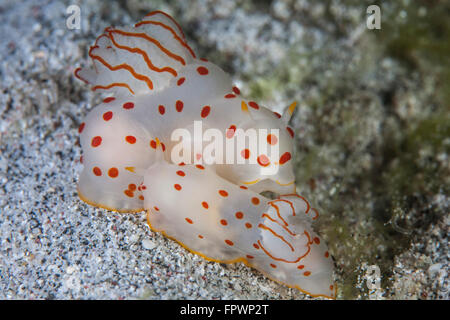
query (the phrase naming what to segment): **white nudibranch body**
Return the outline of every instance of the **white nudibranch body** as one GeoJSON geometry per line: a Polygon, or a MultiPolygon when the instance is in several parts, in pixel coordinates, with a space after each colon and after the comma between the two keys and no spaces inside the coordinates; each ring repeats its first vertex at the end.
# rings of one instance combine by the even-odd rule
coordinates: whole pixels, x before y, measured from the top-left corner
{"type": "Polygon", "coordinates": [[[106,28],[88,52],[93,64],[90,68],[76,68],[75,76],[98,90],[108,93],[102,104],[93,109],[79,127],[83,152],[82,160],[84,167],[79,179],[78,190],[81,199],[92,205],[122,212],[133,212],[147,210],[149,226],[176,240],[189,250],[210,260],[222,262],[242,262],[261,271],[270,278],[314,296],[335,297],[336,288],[332,278],[333,263],[325,244],[312,229],[311,224],[318,216],[317,211],[310,206],[306,199],[296,194],[292,162],[294,130],[287,125],[295,107],[294,102],[282,116],[242,97],[238,88],[232,85],[230,77],[219,67],[203,59],[198,59],[187,43],[181,28],[172,17],[158,10],[149,14],[132,28],[106,28]],[[258,148],[246,145],[233,145],[235,162],[208,162],[207,148],[198,151],[192,140],[181,144],[173,138],[174,132],[181,129],[195,137],[198,123],[205,130],[213,128],[224,134],[218,149],[228,154],[228,144],[243,137],[249,128],[265,134],[258,141],[258,148]],[[283,194],[275,201],[259,195],[263,190],[283,194]],[[188,155],[183,162],[174,161],[174,154],[188,155]],[[266,169],[274,169],[273,174],[267,175],[266,169]]]}

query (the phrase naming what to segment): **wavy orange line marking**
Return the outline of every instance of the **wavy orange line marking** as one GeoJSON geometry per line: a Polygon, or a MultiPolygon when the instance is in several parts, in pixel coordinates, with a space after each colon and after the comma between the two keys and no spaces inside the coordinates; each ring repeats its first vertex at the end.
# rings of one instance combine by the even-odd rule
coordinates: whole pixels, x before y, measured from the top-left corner
{"type": "Polygon", "coordinates": [[[89,82],[80,76],[79,76],[78,72],[83,68],[79,67],[75,69],[74,74],[75,77],[87,84],[89,84],[89,82]]]}
{"type": "Polygon", "coordinates": [[[267,230],[273,234],[275,236],[279,238],[288,245],[291,249],[291,251],[295,251],[294,247],[282,236],[278,234],[270,228],[265,225],[261,223],[258,226],[259,228],[267,230]]]}
{"type": "Polygon", "coordinates": [[[288,229],[286,226],[282,225],[276,220],[272,218],[272,217],[265,213],[263,213],[261,217],[265,217],[269,219],[271,221],[278,224],[281,227],[291,235],[294,236],[298,235],[297,234],[288,229]]]}
{"type": "Polygon", "coordinates": [[[137,79],[146,82],[148,87],[152,90],[153,88],[153,84],[151,80],[147,77],[143,75],[136,73],[136,71],[129,65],[125,63],[119,65],[113,66],[107,63],[102,57],[95,55],[93,55],[91,51],[96,48],[98,48],[98,46],[93,46],[89,51],[89,55],[93,60],[97,60],[99,61],[109,69],[113,71],[124,69],[128,71],[137,79]]]}
{"type": "Polygon", "coordinates": [[[141,38],[153,43],[154,44],[162,51],[167,55],[172,58],[178,61],[183,65],[187,64],[186,63],[182,57],[175,54],[163,46],[161,44],[159,41],[151,37],[144,33],[139,33],[127,32],[117,29],[112,29],[114,30],[109,30],[109,32],[113,31],[120,34],[125,36],[136,37],[141,38]]]}
{"type": "Polygon", "coordinates": [[[279,197],[286,196],[295,196],[301,199],[306,203],[307,207],[306,212],[305,210],[305,214],[307,214],[311,207],[309,203],[304,197],[294,193],[295,194],[288,194],[282,195],[279,197]]]}
{"type": "Polygon", "coordinates": [[[145,20],[135,24],[135,27],[138,27],[142,25],[151,24],[160,26],[171,32],[175,39],[184,47],[188,50],[193,57],[193,58],[197,58],[195,54],[188,44],[179,37],[171,27],[161,22],[155,21],[149,21],[145,20]]]}
{"type": "Polygon", "coordinates": [[[288,224],[282,217],[279,210],[279,207],[276,205],[271,201],[267,202],[273,207],[275,208],[278,216],[283,222],[286,225],[284,226],[288,226],[288,224]]]}
{"type": "Polygon", "coordinates": [[[157,10],[152,12],[151,12],[144,16],[147,17],[152,16],[156,14],[161,14],[168,18],[176,25],[180,32],[183,38],[185,39],[185,36],[180,25],[177,23],[175,19],[168,14],[162,11],[157,10]]]}
{"type": "Polygon", "coordinates": [[[128,84],[124,83],[112,83],[106,86],[104,86],[98,85],[93,87],[92,90],[93,91],[97,90],[98,89],[105,89],[105,90],[109,89],[113,87],[123,87],[127,88],[134,96],[134,93],[132,89],[130,88],[128,84]]]}
{"type": "Polygon", "coordinates": [[[110,31],[110,38],[112,42],[117,48],[126,50],[133,53],[137,53],[141,55],[147,64],[148,68],[151,70],[158,72],[168,72],[172,74],[175,78],[177,75],[177,73],[173,68],[169,67],[157,68],[159,67],[154,66],[147,54],[146,52],[138,48],[133,48],[126,46],[118,44],[115,40],[112,34],[115,31],[110,31]]]}

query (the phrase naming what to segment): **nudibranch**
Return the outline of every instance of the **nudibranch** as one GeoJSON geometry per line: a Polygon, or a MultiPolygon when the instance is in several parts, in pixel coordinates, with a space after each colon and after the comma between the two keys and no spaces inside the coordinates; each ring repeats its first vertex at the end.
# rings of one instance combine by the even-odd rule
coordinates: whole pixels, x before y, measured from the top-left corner
{"type": "Polygon", "coordinates": [[[240,91],[222,69],[205,59],[198,58],[187,42],[180,26],[172,17],[162,11],[155,11],[133,26],[121,28],[107,27],[88,52],[93,64],[89,67],[75,69],[75,76],[91,86],[91,90],[105,92],[107,97],[89,113],[79,127],[84,169],[80,174],[78,189],[80,198],[91,205],[121,212],[135,212],[146,210],[149,227],[175,240],[189,250],[207,259],[225,263],[242,262],[261,271],[272,279],[311,295],[335,298],[336,290],[332,276],[333,264],[326,245],[313,230],[311,224],[319,215],[305,198],[296,193],[292,162],[294,130],[288,125],[296,104],[291,104],[282,115],[242,97],[240,91]],[[250,129],[261,133],[256,144],[233,145],[233,162],[208,162],[204,136],[200,136],[200,150],[195,143],[198,124],[204,129],[213,129],[224,134],[214,154],[221,150],[229,155],[228,143],[243,138],[250,129]],[[195,139],[182,138],[183,144],[174,138],[174,133],[181,130],[195,139]],[[264,191],[270,191],[281,195],[276,199],[270,199],[260,195],[264,191]],[[184,161],[176,161],[174,155],[184,154],[184,161]]]}

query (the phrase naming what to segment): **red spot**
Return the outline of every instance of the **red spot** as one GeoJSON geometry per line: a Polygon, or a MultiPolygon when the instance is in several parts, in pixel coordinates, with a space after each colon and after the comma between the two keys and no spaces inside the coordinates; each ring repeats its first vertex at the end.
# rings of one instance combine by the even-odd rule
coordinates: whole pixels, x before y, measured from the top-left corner
{"type": "Polygon", "coordinates": [[[126,109],[130,109],[134,108],[134,103],[130,102],[126,102],[128,103],[123,104],[123,108],[126,109]]]}
{"type": "Polygon", "coordinates": [[[181,86],[185,81],[185,77],[181,77],[183,78],[178,79],[177,84],[179,86],[181,86]]]}
{"type": "Polygon", "coordinates": [[[103,100],[104,103],[108,103],[114,101],[115,99],[115,97],[108,97],[103,100]]]}
{"type": "Polygon", "coordinates": [[[281,118],[281,115],[277,112],[273,112],[277,118],[281,118]]]}
{"type": "Polygon", "coordinates": [[[198,238],[203,239],[204,237],[202,235],[198,235],[198,238]]]}
{"type": "Polygon", "coordinates": [[[93,137],[91,143],[92,147],[97,147],[101,144],[102,140],[103,139],[99,136],[95,136],[94,139],[93,137]]]}
{"type": "Polygon", "coordinates": [[[159,208],[155,206],[154,205],[154,210],[157,211],[159,211],[159,208]]]}
{"type": "Polygon", "coordinates": [[[144,190],[146,190],[147,189],[145,185],[142,185],[141,189],[144,190]]]}
{"type": "Polygon", "coordinates": [[[335,289],[334,288],[333,284],[332,286],[331,284],[329,288],[331,289],[329,290],[331,290],[335,289]]]}
{"type": "Polygon", "coordinates": [[[126,136],[125,139],[128,143],[132,144],[136,143],[136,138],[133,136],[126,136]]]}
{"type": "Polygon", "coordinates": [[[106,121],[112,120],[111,119],[113,115],[113,112],[109,111],[107,113],[106,111],[103,115],[103,119],[106,121]]]}
{"type": "Polygon", "coordinates": [[[270,145],[274,145],[278,142],[278,138],[274,135],[273,134],[269,134],[267,137],[267,141],[270,145]]]}
{"type": "Polygon", "coordinates": [[[165,107],[163,105],[159,105],[158,109],[160,114],[163,115],[165,112],[165,107]]]}
{"type": "Polygon", "coordinates": [[[231,240],[226,239],[225,242],[227,244],[231,246],[235,245],[234,244],[231,240]]]}
{"type": "Polygon", "coordinates": [[[94,175],[99,176],[103,175],[102,174],[102,172],[100,168],[98,167],[94,167],[93,170],[94,175]]]}
{"type": "Polygon", "coordinates": [[[228,192],[224,190],[219,190],[219,194],[224,197],[227,197],[228,196],[228,192]]]}
{"type": "Polygon", "coordinates": [[[247,258],[252,259],[254,258],[254,256],[248,255],[246,255],[247,258]]]}
{"type": "Polygon", "coordinates": [[[185,164],[186,163],[182,162],[177,165],[181,166],[184,166],[185,164]]]}
{"type": "Polygon", "coordinates": [[[176,102],[176,108],[177,112],[181,112],[183,109],[184,105],[182,101],[178,100],[176,102]]]}
{"type": "Polygon", "coordinates": [[[236,96],[236,95],[229,93],[231,94],[227,94],[223,97],[228,99],[232,98],[235,98],[236,96]]]}
{"type": "Polygon", "coordinates": [[[189,218],[185,218],[185,219],[189,224],[193,224],[193,221],[189,218]]]}
{"type": "Polygon", "coordinates": [[[205,209],[208,209],[209,207],[208,203],[204,201],[203,200],[202,205],[205,209]]]}
{"type": "Polygon", "coordinates": [[[327,250],[324,255],[327,259],[329,257],[329,253],[327,250]]]}
{"type": "Polygon", "coordinates": [[[248,104],[249,106],[255,109],[259,109],[259,105],[255,102],[254,101],[250,101],[248,104]]]}
{"type": "Polygon", "coordinates": [[[130,190],[126,190],[124,191],[125,195],[126,195],[131,198],[134,197],[134,192],[130,190]]]}
{"type": "Polygon", "coordinates": [[[244,159],[248,159],[250,156],[250,151],[249,149],[245,149],[241,151],[241,155],[244,159]]]}
{"type": "Polygon", "coordinates": [[[304,268],[306,266],[302,265],[297,266],[297,269],[301,269],[300,270],[304,268]]]}
{"type": "Polygon", "coordinates": [[[140,195],[139,198],[140,200],[144,200],[145,199],[143,195],[140,195]]]}
{"type": "Polygon", "coordinates": [[[250,229],[251,227],[252,229],[252,224],[248,222],[245,224],[246,228],[250,229]]]}
{"type": "Polygon", "coordinates": [[[260,155],[259,157],[258,155],[257,161],[259,165],[265,167],[269,165],[270,163],[270,161],[268,157],[264,155],[260,155]]]}
{"type": "Polygon", "coordinates": [[[227,130],[226,133],[226,137],[230,139],[234,136],[236,130],[236,126],[235,125],[231,125],[227,130]]]}
{"type": "Polygon", "coordinates": [[[112,178],[116,178],[118,176],[119,172],[117,168],[113,167],[108,170],[108,175],[112,178]]]}
{"type": "Polygon", "coordinates": [[[196,165],[197,168],[203,170],[205,169],[204,166],[200,165],[196,165]]]}
{"type": "Polygon", "coordinates": [[[280,165],[284,164],[285,163],[291,159],[291,154],[289,152],[285,152],[280,158],[280,162],[279,160],[280,165]]]}
{"type": "Polygon", "coordinates": [[[258,205],[260,202],[259,198],[255,197],[254,196],[251,200],[254,205],[258,205]]]}
{"type": "Polygon", "coordinates": [[[294,138],[294,132],[292,128],[288,127],[286,127],[287,130],[291,137],[294,138]]]}
{"type": "Polygon", "coordinates": [[[181,185],[177,184],[174,184],[174,188],[179,191],[182,189],[181,185]]]}
{"type": "Polygon", "coordinates": [[[201,112],[201,117],[204,118],[208,116],[210,112],[211,109],[210,106],[204,106],[201,112]]]}
{"type": "Polygon", "coordinates": [[[312,273],[310,271],[306,271],[302,274],[304,274],[304,276],[308,276],[312,273]]]}
{"type": "Polygon", "coordinates": [[[240,93],[239,87],[238,89],[235,85],[232,89],[235,94],[239,95],[240,93]]]}
{"type": "Polygon", "coordinates": [[[161,142],[162,151],[164,152],[166,149],[165,144],[161,142]]]}
{"type": "Polygon", "coordinates": [[[270,264],[270,265],[272,268],[276,268],[276,265],[274,264],[270,264]]]}
{"type": "Polygon", "coordinates": [[[241,189],[247,190],[249,188],[245,186],[240,186],[241,189]]]}
{"type": "Polygon", "coordinates": [[[207,62],[209,61],[205,58],[200,58],[201,61],[207,62]]]}
{"type": "Polygon", "coordinates": [[[176,172],[177,174],[178,175],[184,177],[185,175],[186,174],[182,171],[180,170],[176,172]]]}
{"type": "Polygon", "coordinates": [[[207,75],[209,72],[207,68],[202,66],[201,66],[197,68],[197,72],[201,75],[207,75]]]}
{"type": "Polygon", "coordinates": [[[81,132],[83,131],[85,127],[85,123],[83,122],[82,122],[79,127],[78,129],[79,133],[83,133],[81,132]]]}
{"type": "Polygon", "coordinates": [[[220,223],[224,226],[226,226],[228,224],[226,220],[225,219],[221,219],[223,220],[220,220],[220,223]]]}
{"type": "Polygon", "coordinates": [[[128,189],[132,191],[135,191],[136,189],[136,185],[134,184],[129,184],[128,189]]]}
{"type": "Polygon", "coordinates": [[[313,240],[316,244],[320,244],[320,239],[317,237],[316,236],[313,240]]]}
{"type": "Polygon", "coordinates": [[[82,165],[83,162],[83,156],[80,156],[80,160],[79,160],[82,165]]]}
{"type": "Polygon", "coordinates": [[[156,141],[152,140],[150,142],[150,147],[154,149],[156,149],[157,145],[156,141]]]}
{"type": "Polygon", "coordinates": [[[242,219],[244,215],[241,211],[237,211],[235,215],[237,219],[242,219]]]}
{"type": "Polygon", "coordinates": [[[255,249],[259,249],[259,245],[255,243],[254,242],[253,246],[255,249]]]}

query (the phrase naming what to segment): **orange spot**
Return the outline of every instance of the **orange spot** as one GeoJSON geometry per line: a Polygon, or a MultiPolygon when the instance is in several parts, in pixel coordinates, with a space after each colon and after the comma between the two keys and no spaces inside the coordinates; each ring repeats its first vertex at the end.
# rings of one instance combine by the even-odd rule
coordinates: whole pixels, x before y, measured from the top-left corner
{"type": "Polygon", "coordinates": [[[221,219],[223,220],[220,220],[220,223],[224,226],[226,226],[228,224],[226,220],[225,219],[221,219]]]}
{"type": "Polygon", "coordinates": [[[327,250],[324,255],[327,259],[329,257],[329,253],[327,250]]]}
{"type": "Polygon", "coordinates": [[[248,255],[246,255],[247,258],[252,259],[254,258],[254,256],[248,255]]]}
{"type": "Polygon", "coordinates": [[[235,98],[237,96],[235,94],[229,93],[231,94],[227,94],[223,97],[229,99],[231,98],[235,98]]]}
{"type": "Polygon", "coordinates": [[[101,144],[102,140],[103,139],[99,136],[95,136],[94,139],[93,137],[91,143],[92,147],[97,147],[101,144]]]}
{"type": "Polygon", "coordinates": [[[135,191],[136,189],[136,185],[134,184],[129,184],[128,189],[132,191],[135,191]]]}
{"type": "Polygon", "coordinates": [[[133,136],[126,136],[125,139],[128,143],[132,144],[136,143],[136,138],[133,136]]]}
{"type": "Polygon", "coordinates": [[[306,271],[302,274],[304,274],[304,276],[308,276],[312,273],[310,271],[306,271]]]}
{"type": "Polygon", "coordinates": [[[270,163],[270,162],[269,158],[265,155],[260,155],[259,157],[258,155],[257,161],[259,165],[265,167],[269,165],[270,163]]]}
{"type": "Polygon", "coordinates": [[[154,205],[154,210],[157,211],[159,211],[159,208],[155,206],[154,205]]]}
{"type": "Polygon", "coordinates": [[[78,130],[79,133],[83,133],[81,132],[83,131],[85,127],[85,123],[83,122],[82,122],[79,127],[78,130]]]}
{"type": "Polygon", "coordinates": [[[184,177],[185,175],[186,174],[182,171],[180,170],[176,172],[177,174],[178,175],[184,177]]]}
{"type": "Polygon", "coordinates": [[[196,165],[197,168],[203,170],[205,169],[204,166],[200,165],[196,165]]]}
{"type": "Polygon", "coordinates": [[[208,209],[209,207],[208,203],[204,201],[203,200],[202,205],[205,209],[208,209]]]}
{"type": "Polygon", "coordinates": [[[239,87],[238,89],[235,85],[232,89],[235,94],[239,95],[240,93],[239,87]]]}
{"type": "Polygon", "coordinates": [[[108,103],[114,101],[115,99],[115,97],[108,97],[103,100],[104,103],[108,103]]]}
{"type": "Polygon", "coordinates": [[[274,145],[278,142],[278,138],[274,135],[273,134],[269,134],[267,137],[267,141],[270,145],[274,145]]]}
{"type": "Polygon", "coordinates": [[[331,284],[329,288],[331,289],[329,290],[331,290],[335,289],[334,288],[333,284],[332,286],[331,284]]]}
{"type": "Polygon", "coordinates": [[[276,268],[276,265],[274,264],[270,264],[270,265],[272,268],[276,268]]]}
{"type": "Polygon", "coordinates": [[[201,112],[201,117],[204,118],[208,116],[211,110],[210,106],[204,106],[201,112]]]}
{"type": "Polygon", "coordinates": [[[112,118],[113,114],[111,111],[107,111],[109,112],[105,112],[103,115],[103,119],[106,121],[108,121],[112,118]]]}
{"type": "Polygon", "coordinates": [[[231,246],[235,245],[234,244],[231,240],[226,239],[225,242],[227,244],[231,246]]]}
{"type": "Polygon", "coordinates": [[[294,138],[294,132],[292,128],[288,127],[286,127],[286,129],[292,138],[294,138]]]}
{"type": "Polygon", "coordinates": [[[113,167],[108,170],[108,175],[112,178],[116,178],[118,176],[119,172],[117,168],[113,167]]]}
{"type": "Polygon", "coordinates": [[[94,175],[99,176],[103,175],[102,174],[102,172],[100,168],[98,167],[94,167],[93,170],[94,175]]]}
{"type": "Polygon", "coordinates": [[[224,190],[219,190],[219,194],[224,197],[227,197],[228,196],[228,192],[224,190]]]}
{"type": "Polygon", "coordinates": [[[250,156],[250,151],[249,149],[245,149],[241,151],[241,155],[244,159],[248,159],[250,156]]]}
{"type": "Polygon", "coordinates": [[[316,244],[320,244],[320,239],[317,237],[316,236],[313,240],[316,244]]]}
{"type": "Polygon", "coordinates": [[[280,164],[281,165],[285,163],[291,159],[291,154],[289,152],[285,152],[280,158],[279,162],[280,164]]]}
{"type": "Polygon", "coordinates": [[[252,229],[252,224],[248,222],[245,224],[246,228],[250,229],[251,227],[252,229]]]}
{"type": "Polygon", "coordinates": [[[260,248],[258,244],[254,243],[253,246],[255,249],[259,249],[260,248]]]}
{"type": "Polygon", "coordinates": [[[134,103],[130,102],[126,102],[128,103],[123,104],[123,108],[126,109],[130,109],[134,108],[134,103]]]}
{"type": "Polygon", "coordinates": [[[183,109],[184,105],[182,101],[178,100],[176,102],[176,108],[177,112],[181,112],[183,109]]]}
{"type": "Polygon", "coordinates": [[[251,200],[254,205],[258,205],[260,202],[259,198],[255,197],[254,196],[251,200]]]}
{"type": "Polygon", "coordinates": [[[142,194],[141,196],[140,194],[139,199],[143,201],[144,200],[144,196],[142,194]]]}
{"type": "Polygon", "coordinates": [[[255,109],[259,109],[259,105],[255,102],[254,101],[250,101],[248,104],[249,106],[255,109]]]}
{"type": "Polygon", "coordinates": [[[130,190],[126,190],[124,191],[125,195],[126,195],[131,198],[134,196],[134,192],[130,190]]]}
{"type": "Polygon", "coordinates": [[[83,156],[80,156],[80,161],[79,159],[80,163],[83,163],[83,156]]]}
{"type": "Polygon", "coordinates": [[[244,215],[241,211],[237,211],[235,215],[237,219],[242,219],[244,215]]]}
{"type": "Polygon", "coordinates": [[[174,188],[179,191],[182,189],[181,185],[177,184],[174,184],[174,188]]]}
{"type": "Polygon", "coordinates": [[[302,265],[297,266],[297,269],[301,269],[300,270],[304,268],[306,266],[302,265]]]}
{"type": "Polygon", "coordinates": [[[247,190],[249,188],[245,186],[240,186],[241,189],[247,190]]]}
{"type": "Polygon", "coordinates": [[[197,72],[201,75],[207,75],[209,72],[207,68],[202,66],[201,66],[197,68],[197,72]]]}
{"type": "Polygon", "coordinates": [[[281,115],[277,112],[273,112],[277,118],[281,118],[281,115]]]}
{"type": "Polygon", "coordinates": [[[204,237],[202,235],[198,235],[198,238],[203,239],[204,237]]]}
{"type": "Polygon", "coordinates": [[[156,141],[152,140],[150,142],[150,147],[154,149],[158,148],[157,147],[157,145],[156,141]]]}
{"type": "Polygon", "coordinates": [[[163,115],[165,112],[165,107],[163,105],[159,105],[158,109],[160,114],[163,115]]]}
{"type": "Polygon", "coordinates": [[[226,133],[226,137],[230,139],[234,136],[236,130],[236,126],[235,125],[231,125],[227,130],[226,133]]]}
{"type": "Polygon", "coordinates": [[[189,224],[193,224],[193,221],[189,218],[185,218],[185,219],[189,224]]]}
{"type": "Polygon", "coordinates": [[[183,78],[178,79],[177,84],[179,86],[181,86],[185,81],[185,77],[181,77],[183,78]]]}

